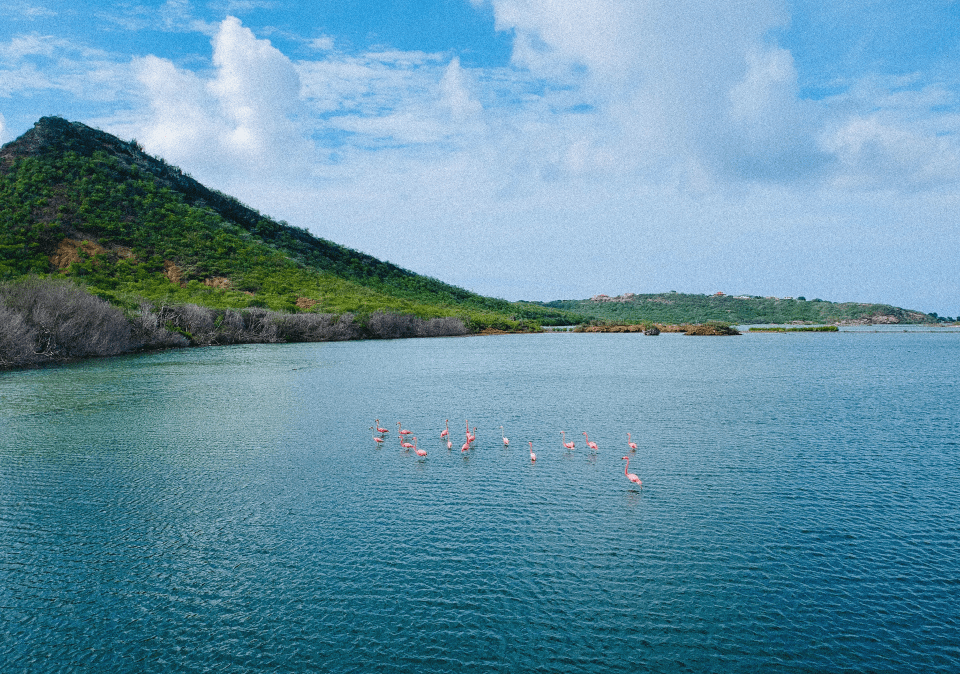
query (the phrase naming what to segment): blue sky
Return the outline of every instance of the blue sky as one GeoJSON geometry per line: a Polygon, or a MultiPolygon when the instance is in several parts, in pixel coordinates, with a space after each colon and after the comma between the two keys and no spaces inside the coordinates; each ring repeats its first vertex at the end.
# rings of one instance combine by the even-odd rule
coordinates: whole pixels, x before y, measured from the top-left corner
{"type": "Polygon", "coordinates": [[[262,211],[351,247],[477,292],[512,299],[544,300],[663,291],[816,297],[836,301],[885,302],[948,316],[960,316],[960,75],[960,2],[943,0],[824,3],[805,0],[334,0],[306,3],[271,0],[75,2],[27,0],[0,2],[0,141],[13,140],[43,115],[62,115],[141,142],[147,150],[262,211]]]}

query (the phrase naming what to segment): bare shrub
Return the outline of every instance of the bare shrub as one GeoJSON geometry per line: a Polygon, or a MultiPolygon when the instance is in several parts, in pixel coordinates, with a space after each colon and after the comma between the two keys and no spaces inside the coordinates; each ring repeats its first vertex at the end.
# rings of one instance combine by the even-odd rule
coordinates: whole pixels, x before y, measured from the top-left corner
{"type": "Polygon", "coordinates": [[[22,323],[30,330],[18,329],[22,338],[32,337],[33,363],[94,356],[110,356],[128,352],[134,348],[130,325],[120,310],[101,299],[85,291],[71,282],[33,278],[0,287],[0,304],[21,317],[22,323]]]}
{"type": "Polygon", "coordinates": [[[438,317],[425,321],[423,332],[425,337],[448,336],[461,336],[470,333],[462,319],[454,317],[438,317]]]}
{"type": "Polygon", "coordinates": [[[140,348],[147,350],[185,347],[190,344],[190,340],[180,333],[167,329],[160,313],[154,311],[153,305],[143,300],[139,307],[139,313],[131,318],[132,333],[133,338],[140,348]]]}
{"type": "Polygon", "coordinates": [[[280,341],[277,319],[278,314],[269,310],[260,308],[251,308],[240,311],[228,310],[220,311],[214,321],[216,328],[215,343],[222,344],[253,343],[275,343],[280,341]]]}
{"type": "Polygon", "coordinates": [[[279,334],[283,341],[290,342],[342,341],[361,338],[362,334],[360,327],[355,321],[352,314],[346,313],[341,315],[331,314],[280,314],[277,318],[279,334]]]}
{"type": "Polygon", "coordinates": [[[35,347],[37,335],[36,329],[27,324],[23,316],[19,311],[0,305],[0,367],[6,368],[27,366],[40,361],[39,357],[35,352],[35,347]]]}
{"type": "Polygon", "coordinates": [[[378,339],[390,339],[418,337],[450,336],[467,334],[468,330],[461,319],[452,317],[424,320],[410,314],[396,314],[377,311],[370,315],[367,320],[366,327],[367,336],[378,339]]]}

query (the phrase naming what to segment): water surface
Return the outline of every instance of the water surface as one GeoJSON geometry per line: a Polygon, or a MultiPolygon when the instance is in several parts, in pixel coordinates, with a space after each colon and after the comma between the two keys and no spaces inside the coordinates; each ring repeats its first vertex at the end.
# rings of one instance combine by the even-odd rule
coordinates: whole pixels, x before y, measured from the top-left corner
{"type": "Polygon", "coordinates": [[[915,672],[960,670],[960,333],[847,330],[834,334],[756,334],[733,338],[565,333],[498,337],[195,349],[0,375],[0,659],[10,671],[418,671],[675,672],[810,671],[915,672]],[[401,450],[396,421],[417,434],[427,459],[401,450]],[[461,454],[465,420],[478,429],[475,449],[461,454]],[[625,454],[645,485],[639,491],[623,476],[625,454]],[[392,431],[380,447],[372,440],[374,418],[392,431]],[[438,440],[449,418],[454,450],[438,440]],[[561,429],[578,444],[571,453],[560,446],[561,429]],[[582,430],[601,447],[595,454],[584,448],[582,430]],[[626,448],[627,431],[640,446],[635,453],[626,448]],[[530,463],[526,442],[532,441],[539,460],[530,463]]]}

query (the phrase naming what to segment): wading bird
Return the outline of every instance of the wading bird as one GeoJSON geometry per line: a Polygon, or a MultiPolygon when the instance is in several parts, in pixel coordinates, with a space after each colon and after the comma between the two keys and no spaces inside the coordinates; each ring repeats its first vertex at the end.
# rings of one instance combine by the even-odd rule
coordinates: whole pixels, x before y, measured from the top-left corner
{"type": "Polygon", "coordinates": [[[501,426],[501,433],[503,441],[504,446],[508,446],[509,444],[509,439],[506,438],[503,433],[503,426],[501,426]]]}
{"type": "Polygon", "coordinates": [[[405,429],[402,428],[402,426],[401,422],[397,422],[398,427],[398,431],[401,436],[406,435],[411,435],[412,431],[405,429]]]}
{"type": "Polygon", "coordinates": [[[413,448],[416,454],[420,457],[427,457],[427,451],[417,447],[417,440],[416,436],[413,437],[414,443],[413,448]]]}
{"type": "Polygon", "coordinates": [[[380,433],[384,434],[389,433],[389,430],[385,428],[380,427],[379,420],[380,419],[375,419],[376,425],[376,430],[380,433]]]}
{"type": "Polygon", "coordinates": [[[445,428],[441,433],[439,437],[444,438],[448,437],[449,433],[448,422],[450,420],[445,420],[445,428]]]}
{"type": "Polygon", "coordinates": [[[530,451],[530,458],[531,462],[535,462],[537,458],[535,453],[534,453],[532,445],[532,441],[529,441],[530,451]]]}
{"type": "Polygon", "coordinates": [[[632,482],[636,484],[642,489],[642,482],[636,474],[628,472],[629,466],[630,457],[625,456],[621,458],[627,461],[624,472],[625,476],[632,482]]]}
{"type": "MultiPolygon", "coordinates": [[[[384,442],[384,440],[382,437],[374,435],[373,438],[374,441],[379,444],[384,442]]],[[[373,429],[374,431],[374,427],[370,427],[372,431],[373,429]]]]}
{"type": "Polygon", "coordinates": [[[631,450],[632,451],[636,451],[637,447],[636,443],[632,442],[631,439],[631,435],[628,431],[627,435],[628,437],[628,446],[631,450]]]}
{"type": "Polygon", "coordinates": [[[565,439],[565,432],[561,430],[562,440],[562,445],[567,449],[572,451],[575,447],[575,443],[572,441],[567,442],[565,439]]]}
{"type": "Polygon", "coordinates": [[[586,445],[591,449],[595,451],[598,450],[598,445],[594,442],[589,441],[588,435],[585,431],[581,433],[585,436],[586,445]]]}

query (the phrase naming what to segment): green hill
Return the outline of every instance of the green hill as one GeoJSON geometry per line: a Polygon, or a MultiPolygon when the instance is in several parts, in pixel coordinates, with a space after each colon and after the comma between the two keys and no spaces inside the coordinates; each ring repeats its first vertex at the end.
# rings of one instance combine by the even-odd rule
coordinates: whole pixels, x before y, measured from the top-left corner
{"type": "Polygon", "coordinates": [[[561,300],[543,303],[544,307],[578,313],[599,321],[630,324],[699,324],[715,321],[737,324],[780,324],[795,323],[818,324],[866,324],[933,323],[938,322],[935,316],[884,304],[838,303],[817,299],[716,295],[704,295],[670,292],[653,294],[637,294],[629,293],[615,297],[600,295],[587,300],[561,300]]]}
{"type": "Polygon", "coordinates": [[[127,142],[82,124],[45,116],[26,134],[0,148],[0,281],[10,281],[31,274],[73,279],[92,293],[130,312],[145,298],[157,306],[189,303],[223,309],[265,308],[280,312],[349,313],[361,321],[375,312],[409,315],[422,319],[456,317],[473,333],[486,329],[529,330],[541,324],[567,323],[578,318],[552,308],[485,297],[402,268],[310,234],[305,230],[272,219],[222,193],[207,188],[177,168],[145,153],[135,141],[127,142]]]}

